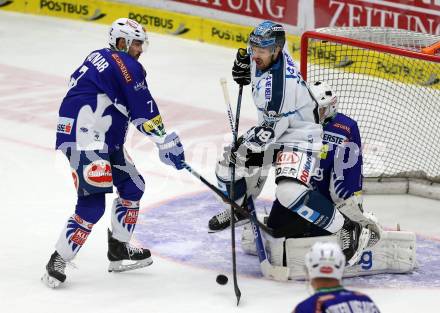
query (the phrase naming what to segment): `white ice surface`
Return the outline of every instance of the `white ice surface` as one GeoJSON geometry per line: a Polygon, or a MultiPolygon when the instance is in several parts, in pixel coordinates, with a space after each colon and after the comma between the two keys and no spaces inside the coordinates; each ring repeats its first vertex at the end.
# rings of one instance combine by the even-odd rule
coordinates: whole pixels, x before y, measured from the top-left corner
{"type": "MultiPolygon", "coordinates": [[[[308,295],[304,284],[295,282],[284,283],[239,276],[239,284],[243,295],[240,306],[236,307],[231,280],[225,287],[215,284],[216,271],[185,265],[153,254],[154,264],[149,268],[121,274],[107,274],[106,245],[106,229],[109,219],[108,211],[97,225],[75,261],[78,270],[68,268],[68,281],[60,290],[50,290],[41,284],[40,278],[63,224],[74,208],[75,195],[67,162],[52,149],[55,135],[56,109],[62,98],[69,76],[90,51],[106,46],[107,27],[89,23],[0,12],[0,197],[1,201],[0,254],[0,312],[151,312],[290,312],[297,303],[308,295]],[[28,75],[14,83],[4,78],[14,72],[28,75]],[[39,88],[34,87],[43,73],[50,83],[39,88]],[[26,104],[27,100],[34,105],[41,104],[43,109],[32,111],[26,104]]],[[[167,127],[180,131],[186,148],[188,161],[211,179],[216,152],[228,128],[219,79],[222,75],[231,81],[230,70],[234,56],[234,50],[167,36],[150,34],[150,49],[139,59],[147,69],[150,90],[160,105],[164,102],[167,127]],[[205,122],[214,119],[220,126],[220,133],[206,131],[213,125],[197,126],[209,115],[205,122]],[[174,118],[166,118],[173,113],[179,114],[174,118]]],[[[148,182],[141,206],[148,207],[174,197],[207,189],[187,173],[173,171],[160,163],[151,143],[142,144],[144,139],[131,132],[130,150],[137,165],[148,182]]],[[[398,196],[366,196],[366,207],[375,212],[384,226],[393,227],[399,222],[402,228],[440,239],[440,202],[404,195],[398,196]]],[[[438,312],[438,288],[410,288],[394,289],[377,287],[362,290],[374,299],[383,312],[438,312]]],[[[250,125],[255,115],[248,87],[244,94],[242,113],[244,125],[250,125]]],[[[274,188],[269,183],[263,195],[270,199],[274,188]]],[[[235,103],[237,88],[230,82],[231,99],[235,103]]]]}

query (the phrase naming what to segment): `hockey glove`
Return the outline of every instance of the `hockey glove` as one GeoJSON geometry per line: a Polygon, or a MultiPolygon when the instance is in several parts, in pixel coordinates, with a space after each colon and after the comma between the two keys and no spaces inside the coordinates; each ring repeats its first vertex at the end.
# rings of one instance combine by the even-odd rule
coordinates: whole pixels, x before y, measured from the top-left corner
{"type": "Polygon", "coordinates": [[[245,49],[241,48],[239,48],[237,52],[236,58],[232,69],[232,76],[234,80],[237,84],[245,86],[245,85],[249,85],[251,81],[250,60],[250,56],[245,49]]]}
{"type": "Polygon", "coordinates": [[[221,160],[222,159],[221,163],[225,166],[229,166],[233,165],[237,167],[244,167],[247,159],[247,149],[240,145],[243,141],[243,137],[239,137],[241,138],[238,138],[237,143],[238,149],[233,149],[233,145],[232,144],[225,147],[222,156],[221,160]]]}
{"type": "Polygon", "coordinates": [[[159,155],[160,159],[163,163],[174,167],[178,170],[184,169],[182,164],[185,160],[184,154],[184,150],[179,137],[174,131],[170,134],[166,135],[165,139],[163,143],[157,144],[159,151],[159,155]]]}
{"type": "Polygon", "coordinates": [[[362,206],[362,200],[361,196],[354,195],[346,199],[335,204],[335,208],[343,214],[349,219],[360,224],[364,227],[375,233],[376,241],[380,240],[382,233],[382,229],[377,220],[372,214],[368,212],[364,212],[362,206]]]}
{"type": "Polygon", "coordinates": [[[243,145],[254,153],[260,153],[266,151],[271,144],[275,142],[275,132],[272,127],[264,126],[256,126],[248,130],[243,136],[244,138],[243,145]]]}

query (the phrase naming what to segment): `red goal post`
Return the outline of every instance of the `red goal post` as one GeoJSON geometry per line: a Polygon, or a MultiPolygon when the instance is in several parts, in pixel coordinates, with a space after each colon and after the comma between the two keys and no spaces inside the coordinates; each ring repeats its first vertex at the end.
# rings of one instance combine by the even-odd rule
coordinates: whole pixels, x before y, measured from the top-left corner
{"type": "Polygon", "coordinates": [[[440,36],[389,28],[369,27],[342,27],[338,28],[326,28],[305,32],[301,40],[301,74],[310,83],[319,80],[327,81],[338,95],[338,110],[357,120],[363,141],[364,175],[371,180],[382,181],[403,182],[406,192],[410,187],[410,182],[422,182],[426,185],[438,187],[440,182],[440,55],[434,50],[439,46],[440,36]],[[421,51],[431,50],[429,55],[421,51]]]}

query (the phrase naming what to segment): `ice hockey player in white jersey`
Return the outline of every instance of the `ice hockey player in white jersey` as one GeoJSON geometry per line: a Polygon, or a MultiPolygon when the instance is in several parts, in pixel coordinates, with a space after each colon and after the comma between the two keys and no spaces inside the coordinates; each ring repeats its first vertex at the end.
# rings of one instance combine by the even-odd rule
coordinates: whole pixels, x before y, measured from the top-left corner
{"type": "Polygon", "coordinates": [[[118,194],[112,207],[111,218],[112,231],[108,230],[108,247],[109,271],[118,272],[147,266],[153,263],[149,249],[134,247],[129,243],[136,225],[139,209],[139,203],[144,191],[144,181],[124,147],[129,123],[133,124],[137,129],[156,143],[161,161],[178,169],[183,169],[184,152],[179,137],[175,132],[166,133],[158,107],[150,93],[146,79],[146,73],[138,59],[148,41],[145,29],[135,21],[125,18],[119,18],[112,24],[109,34],[109,47],[91,52],[72,75],[67,93],[60,107],[56,138],[56,148],[62,151],[69,160],[77,193],[77,201],[74,214],[70,216],[62,230],[46,268],[42,281],[52,288],[57,287],[66,280],[65,268],[67,263],[73,260],[86,241],[94,226],[104,214],[105,206],[105,194],[114,192],[112,187],[116,187],[118,194]]]}
{"type": "MultiPolygon", "coordinates": [[[[311,197],[310,180],[315,169],[322,144],[322,128],[318,120],[317,106],[289,53],[284,49],[285,41],[285,31],[281,25],[270,21],[264,21],[250,33],[248,50],[238,49],[232,72],[234,80],[240,85],[247,85],[251,83],[254,103],[258,112],[258,123],[239,138],[237,151],[231,151],[231,147],[226,147],[216,169],[219,187],[230,196],[230,187],[229,164],[234,162],[236,169],[234,200],[242,204],[250,197],[256,198],[260,194],[271,166],[275,165],[275,179],[276,187],[275,198],[266,224],[273,229],[277,237],[291,238],[308,236],[309,227],[295,227],[298,218],[310,222],[313,228],[324,231],[325,235],[335,233],[343,227],[345,218],[331,206],[325,207],[309,205],[308,201],[311,197]]],[[[230,223],[230,210],[226,209],[209,220],[209,228],[211,232],[218,231],[227,228],[230,223]]],[[[243,216],[236,215],[237,224],[243,221],[243,216]]]]}

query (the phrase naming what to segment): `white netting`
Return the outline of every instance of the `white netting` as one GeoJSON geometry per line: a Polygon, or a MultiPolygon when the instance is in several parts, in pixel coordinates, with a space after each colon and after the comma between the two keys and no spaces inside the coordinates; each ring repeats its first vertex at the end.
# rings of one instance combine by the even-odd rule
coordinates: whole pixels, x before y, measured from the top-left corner
{"type": "MultiPolygon", "coordinates": [[[[363,142],[364,164],[364,175],[368,177],[396,177],[423,178],[436,182],[440,181],[440,59],[428,61],[395,54],[379,52],[372,46],[354,47],[346,43],[337,43],[327,38],[323,40],[318,34],[311,33],[308,42],[307,59],[301,62],[307,62],[307,81],[325,80],[333,87],[338,96],[339,111],[348,115],[358,121],[363,142]]],[[[440,41],[440,37],[436,36],[394,29],[365,27],[361,28],[335,28],[319,29],[318,32],[396,47],[406,50],[420,52],[420,49],[440,41]]]]}

